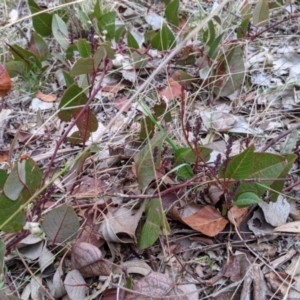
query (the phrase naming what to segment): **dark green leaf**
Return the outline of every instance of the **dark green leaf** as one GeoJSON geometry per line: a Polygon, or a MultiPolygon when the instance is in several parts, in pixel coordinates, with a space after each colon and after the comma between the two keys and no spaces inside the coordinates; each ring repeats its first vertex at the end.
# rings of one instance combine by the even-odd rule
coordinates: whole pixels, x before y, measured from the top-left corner
{"type": "Polygon", "coordinates": [[[165,13],[166,18],[169,23],[177,27],[179,26],[179,13],[178,15],[179,5],[180,4],[179,0],[174,0],[171,2],[166,6],[165,13]]]}
{"type": "Polygon", "coordinates": [[[128,47],[135,49],[139,49],[139,45],[138,43],[134,37],[129,30],[127,33],[127,43],[128,47]]]}
{"type": "MultiPolygon", "coordinates": [[[[51,28],[52,20],[52,15],[48,13],[41,13],[37,15],[32,17],[33,26],[36,31],[36,32],[45,37],[51,35],[52,31],[52,26],[51,28]]],[[[40,7],[33,1],[35,0],[28,0],[28,2],[29,8],[32,14],[34,14],[41,11],[40,7]]]]}
{"type": "Polygon", "coordinates": [[[150,200],[145,209],[146,217],[146,221],[142,228],[141,232],[138,239],[138,244],[139,248],[144,249],[149,247],[155,243],[158,238],[160,233],[167,234],[170,230],[170,229],[165,216],[160,199],[155,198],[155,199],[150,200]]]}
{"type": "Polygon", "coordinates": [[[115,25],[116,13],[114,12],[107,12],[109,13],[102,14],[98,21],[98,27],[102,34],[105,34],[107,40],[111,41],[115,36],[115,25]]]}
{"type": "Polygon", "coordinates": [[[141,190],[145,188],[154,178],[156,170],[155,169],[156,167],[160,167],[161,163],[161,152],[162,144],[166,136],[165,132],[160,132],[155,136],[154,136],[134,158],[137,176],[139,184],[139,189],[141,190]]]}
{"type": "Polygon", "coordinates": [[[152,47],[161,51],[164,50],[166,50],[174,48],[176,45],[176,40],[174,35],[167,25],[165,24],[164,23],[161,29],[153,38],[151,42],[152,47]]]}
{"type": "Polygon", "coordinates": [[[73,83],[74,85],[74,80],[72,76],[70,76],[70,74],[64,71],[62,71],[67,87],[68,89],[73,83]]]}
{"type": "Polygon", "coordinates": [[[91,56],[91,46],[89,42],[86,41],[88,40],[83,39],[79,39],[77,45],[78,50],[80,55],[81,55],[82,58],[87,58],[91,56]]]}
{"type": "Polygon", "coordinates": [[[94,72],[94,59],[92,58],[81,58],[77,60],[72,69],[70,72],[70,76],[74,77],[83,74],[90,74],[94,72]]]}
{"type": "Polygon", "coordinates": [[[86,104],[87,100],[87,96],[86,95],[81,88],[74,84],[69,87],[65,92],[61,100],[59,107],[60,111],[58,115],[60,119],[67,122],[74,118],[78,112],[78,109],[82,109],[82,107],[86,104]]]}
{"type": "Polygon", "coordinates": [[[279,175],[278,178],[282,178],[284,180],[277,180],[272,183],[270,187],[270,197],[271,201],[276,201],[280,192],[281,192],[284,186],[286,177],[291,169],[295,160],[296,160],[297,156],[296,154],[287,154],[283,155],[286,158],[287,162],[287,163],[285,167],[279,175]]]}
{"type": "Polygon", "coordinates": [[[227,167],[225,171],[225,174],[223,173],[225,166],[221,166],[219,170],[219,176],[222,178],[231,179],[235,179],[240,180],[248,178],[252,170],[253,159],[254,153],[254,147],[253,145],[251,146],[241,153],[232,157],[227,165],[227,167]]]}

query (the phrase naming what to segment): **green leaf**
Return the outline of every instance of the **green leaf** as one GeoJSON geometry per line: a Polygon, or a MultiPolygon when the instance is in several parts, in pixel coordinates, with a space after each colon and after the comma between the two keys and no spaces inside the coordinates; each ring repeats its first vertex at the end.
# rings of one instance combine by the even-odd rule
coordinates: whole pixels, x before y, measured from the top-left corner
{"type": "Polygon", "coordinates": [[[160,51],[167,50],[174,48],[176,45],[176,40],[174,35],[167,25],[165,24],[164,23],[161,29],[153,38],[151,42],[152,47],[160,51]]]}
{"type": "Polygon", "coordinates": [[[222,39],[224,33],[223,33],[219,35],[211,44],[209,48],[209,49],[208,53],[209,57],[214,58],[214,57],[217,52],[216,52],[219,47],[220,42],[222,39]]]}
{"type": "Polygon", "coordinates": [[[190,165],[186,164],[181,164],[180,166],[179,164],[179,169],[176,174],[177,174],[178,177],[185,179],[191,179],[194,175],[194,173],[190,165]]]}
{"type": "Polygon", "coordinates": [[[17,200],[19,197],[21,192],[26,185],[26,181],[25,160],[23,160],[15,165],[8,177],[5,183],[3,191],[8,198],[12,200],[17,200]]]}
{"type": "Polygon", "coordinates": [[[82,58],[87,58],[91,56],[91,49],[92,51],[90,43],[88,43],[86,39],[79,39],[77,45],[78,50],[80,55],[81,55],[82,58]]]}
{"type": "MultiPolygon", "coordinates": [[[[36,32],[45,37],[51,35],[52,31],[52,26],[51,28],[52,20],[52,15],[48,13],[41,13],[37,15],[32,17],[33,26],[36,31],[36,32]]],[[[28,0],[28,2],[29,8],[32,14],[34,14],[41,11],[40,7],[32,0],[28,0]]]]}
{"type": "Polygon", "coordinates": [[[118,29],[115,30],[115,40],[117,44],[119,42],[121,37],[123,37],[125,32],[125,27],[126,29],[125,25],[121,25],[118,29]]]}
{"type": "Polygon", "coordinates": [[[29,43],[29,48],[30,52],[34,53],[38,58],[38,59],[42,61],[46,60],[49,52],[48,51],[48,46],[46,42],[44,40],[37,32],[33,32],[29,43]]]}
{"type": "MultiPolygon", "coordinates": [[[[194,173],[191,167],[185,163],[191,164],[196,162],[197,158],[197,157],[193,150],[189,147],[182,147],[184,148],[179,148],[175,150],[175,166],[177,166],[182,165],[177,172],[177,176],[178,176],[185,179],[189,179],[193,177],[194,173]]],[[[210,154],[213,150],[205,147],[198,147],[198,151],[201,153],[202,159],[207,162],[210,158],[210,154]]]]}
{"type": "Polygon", "coordinates": [[[52,24],[52,29],[53,35],[56,40],[65,51],[68,48],[69,44],[69,34],[68,29],[66,24],[60,16],[56,14],[53,15],[52,24]]]}
{"type": "Polygon", "coordinates": [[[269,18],[269,9],[268,0],[259,0],[256,4],[253,13],[253,21],[254,25],[259,26],[265,26],[268,24],[269,18]]]}
{"type": "Polygon", "coordinates": [[[103,63],[105,58],[107,54],[106,49],[102,46],[100,46],[95,53],[93,58],[94,60],[94,70],[103,69],[103,63]]]}
{"type": "Polygon", "coordinates": [[[74,85],[74,80],[72,76],[70,76],[70,74],[64,71],[62,71],[67,87],[68,89],[73,83],[74,85]]]}
{"type": "Polygon", "coordinates": [[[138,43],[134,37],[129,30],[127,33],[127,43],[128,47],[135,49],[139,49],[139,45],[138,43]]]}
{"type": "Polygon", "coordinates": [[[135,163],[137,178],[138,178],[139,186],[138,186],[140,190],[144,189],[154,178],[155,174],[155,168],[160,167],[161,163],[161,152],[162,144],[166,136],[165,132],[159,132],[156,136],[155,135],[141,151],[136,155],[134,159],[135,163]]]}
{"type": "Polygon", "coordinates": [[[26,67],[25,63],[22,61],[10,61],[5,64],[5,68],[10,76],[12,78],[18,75],[24,76],[25,73],[27,68],[26,67]]]}
{"type": "Polygon", "coordinates": [[[29,158],[25,160],[26,181],[26,186],[21,192],[20,197],[19,197],[22,202],[22,203],[26,203],[27,201],[34,193],[40,186],[42,181],[42,173],[40,169],[34,160],[30,158],[29,158]]]}
{"type": "Polygon", "coordinates": [[[6,246],[4,242],[3,242],[1,238],[0,241],[0,269],[1,281],[2,281],[4,273],[5,273],[4,268],[5,264],[4,257],[5,259],[6,246]]]}
{"type": "Polygon", "coordinates": [[[21,205],[27,202],[28,200],[40,186],[42,179],[42,172],[34,161],[30,158],[22,161],[15,166],[10,174],[11,178],[9,183],[5,182],[9,185],[5,189],[9,196],[8,196],[3,193],[0,197],[0,229],[6,232],[16,232],[21,231],[26,220],[24,214],[21,210],[15,217],[4,226],[3,225],[10,217],[13,214],[19,209],[21,205]],[[14,186],[16,190],[14,193],[11,186],[14,186]],[[14,199],[15,196],[18,195],[18,199],[14,199]],[[23,189],[20,191],[21,184],[23,189]],[[10,197],[14,198],[13,199],[9,198],[10,197]]]}
{"type": "Polygon", "coordinates": [[[98,21],[98,27],[102,34],[105,34],[107,40],[111,41],[115,36],[115,26],[116,12],[109,12],[102,15],[101,16],[98,21]]]}
{"type": "Polygon", "coordinates": [[[101,17],[103,13],[101,9],[101,2],[100,0],[96,0],[94,7],[94,11],[93,12],[94,16],[98,19],[101,17]]]}
{"type": "Polygon", "coordinates": [[[4,185],[8,177],[8,175],[6,171],[2,169],[0,169],[0,190],[3,190],[4,185]]]}
{"type": "MultiPolygon", "coordinates": [[[[177,166],[183,163],[195,163],[197,159],[197,157],[194,151],[189,147],[183,147],[175,150],[175,165],[177,166]]],[[[210,158],[210,154],[212,151],[213,150],[205,147],[198,147],[198,150],[201,155],[202,159],[207,162],[210,158]]]]}
{"type": "Polygon", "coordinates": [[[155,124],[149,116],[146,116],[141,122],[141,126],[140,133],[139,137],[142,142],[148,138],[152,138],[154,134],[155,128],[155,124]]]}
{"type": "Polygon", "coordinates": [[[145,211],[146,217],[146,221],[142,228],[141,232],[138,239],[138,244],[139,248],[144,249],[149,247],[155,243],[158,238],[160,233],[166,234],[170,232],[170,229],[165,216],[160,199],[156,198],[149,201],[146,206],[145,211]]]}
{"type": "Polygon", "coordinates": [[[12,53],[16,61],[22,61],[26,66],[26,68],[31,70],[35,71],[42,68],[42,64],[39,58],[33,53],[27,50],[22,48],[17,45],[8,45],[11,53],[12,53]]]}
{"type": "Polygon", "coordinates": [[[233,205],[240,207],[247,207],[253,204],[261,203],[263,201],[254,193],[250,192],[247,192],[240,194],[236,201],[233,202],[233,205]]]}
{"type": "Polygon", "coordinates": [[[16,212],[22,204],[21,200],[19,199],[15,201],[11,201],[11,199],[7,198],[4,193],[0,196],[0,229],[5,232],[7,233],[18,232],[23,229],[24,223],[25,225],[26,220],[24,212],[20,212],[10,221],[4,227],[3,225],[10,216],[16,212]]]}
{"type": "Polygon", "coordinates": [[[225,175],[223,172],[224,168],[224,165],[221,166],[219,170],[219,175],[221,178],[234,179],[240,180],[245,179],[250,175],[252,167],[254,152],[254,147],[253,145],[251,146],[241,153],[232,157],[229,162],[225,171],[225,175]]]}
{"type": "Polygon", "coordinates": [[[224,97],[229,95],[239,88],[244,81],[245,71],[244,59],[243,50],[240,45],[236,44],[230,46],[225,53],[225,55],[221,55],[218,59],[219,63],[215,69],[215,77],[211,78],[213,91],[216,95],[224,97]]]}
{"type": "MultiPolygon", "coordinates": [[[[285,180],[280,181],[275,181],[271,184],[270,189],[270,196],[271,201],[275,202],[277,200],[279,193],[281,193],[285,183],[285,180]]],[[[278,178],[282,178],[284,179],[286,178],[293,165],[294,161],[296,160],[297,156],[296,154],[285,154],[284,157],[286,158],[287,162],[286,166],[278,176],[278,178]]]]}
{"type": "Polygon", "coordinates": [[[278,179],[280,175],[284,170],[287,164],[286,158],[280,155],[269,153],[254,153],[251,167],[251,171],[247,179],[252,180],[253,178],[253,182],[246,181],[242,182],[239,187],[235,196],[235,200],[242,192],[254,192],[257,196],[261,196],[272,184],[277,177],[278,179]]]}
{"type": "Polygon", "coordinates": [[[61,100],[59,107],[60,111],[58,114],[59,118],[63,121],[69,122],[70,121],[75,117],[77,113],[80,108],[82,109],[83,105],[85,105],[87,101],[87,97],[83,90],[75,84],[69,87],[65,92],[61,100]],[[82,106],[80,107],[77,106],[82,106]]]}
{"type": "Polygon", "coordinates": [[[215,39],[215,28],[214,24],[212,20],[211,19],[208,23],[208,32],[209,38],[207,42],[205,43],[210,46],[213,42],[215,39]]]}
{"type": "Polygon", "coordinates": [[[70,72],[70,76],[74,77],[83,74],[90,74],[94,72],[94,59],[92,58],[79,58],[74,65],[71,71],[70,72]]]}
{"type": "Polygon", "coordinates": [[[74,58],[75,51],[78,51],[77,45],[75,44],[71,44],[73,45],[69,45],[66,51],[66,55],[65,53],[67,59],[72,61],[74,58]]]}
{"type": "Polygon", "coordinates": [[[165,13],[166,18],[169,23],[177,27],[179,26],[179,13],[178,15],[179,5],[180,4],[179,0],[174,0],[171,2],[166,6],[165,13]]]}
{"type": "MultiPolygon", "coordinates": [[[[79,119],[77,123],[76,121],[76,124],[79,130],[83,137],[85,135],[87,131],[90,132],[95,132],[98,128],[98,121],[96,117],[92,111],[91,112],[90,108],[87,108],[87,109],[79,119]]],[[[78,113],[80,112],[79,110],[78,113]]]]}
{"type": "Polygon", "coordinates": [[[42,223],[42,227],[48,238],[53,244],[57,244],[64,243],[69,240],[75,239],[78,229],[79,231],[79,222],[78,217],[76,213],[72,207],[67,205],[63,205],[50,211],[45,217],[42,223]]]}

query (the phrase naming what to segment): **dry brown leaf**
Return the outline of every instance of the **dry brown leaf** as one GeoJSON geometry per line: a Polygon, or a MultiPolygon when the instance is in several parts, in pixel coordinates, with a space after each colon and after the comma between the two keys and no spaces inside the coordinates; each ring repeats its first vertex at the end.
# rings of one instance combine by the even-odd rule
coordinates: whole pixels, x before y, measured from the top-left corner
{"type": "Polygon", "coordinates": [[[72,252],[71,261],[72,269],[77,269],[81,274],[85,278],[103,275],[108,276],[110,273],[110,269],[106,261],[103,260],[102,253],[98,248],[91,244],[83,242],[76,242],[72,247],[72,252]]]}
{"type": "Polygon", "coordinates": [[[85,281],[84,279],[78,270],[72,270],[68,272],[64,281],[64,285],[70,300],[75,300],[84,299],[88,292],[88,286],[85,281]]]}
{"type": "Polygon", "coordinates": [[[125,300],[146,300],[163,299],[167,296],[172,296],[172,300],[189,300],[188,296],[183,293],[180,289],[173,288],[176,286],[171,279],[164,274],[156,272],[152,272],[140,280],[135,280],[132,288],[133,292],[130,294],[126,294],[125,300]]]}
{"type": "Polygon", "coordinates": [[[239,226],[242,221],[247,214],[249,209],[247,207],[243,208],[240,208],[236,206],[233,206],[228,212],[228,218],[230,222],[234,225],[239,226]]]}
{"type": "Polygon", "coordinates": [[[97,178],[93,178],[89,176],[83,176],[80,181],[80,185],[75,187],[72,193],[72,195],[76,195],[76,197],[98,197],[100,193],[103,193],[106,189],[108,185],[103,181],[97,178]]]}
{"type": "Polygon", "coordinates": [[[57,97],[55,94],[45,94],[38,90],[35,95],[35,97],[45,102],[52,102],[56,101],[57,97]]]}
{"type": "Polygon", "coordinates": [[[4,152],[0,152],[0,164],[2,162],[6,162],[8,158],[8,151],[2,151],[4,152]]]}
{"type": "Polygon", "coordinates": [[[266,274],[265,275],[265,279],[266,277],[268,287],[274,292],[276,292],[280,294],[281,295],[286,295],[289,289],[289,282],[294,283],[294,279],[290,278],[292,277],[283,272],[279,272],[275,273],[272,271],[266,274]],[[282,279],[286,280],[285,283],[282,279]],[[279,274],[281,277],[281,278],[278,276],[279,274]]]}
{"type": "Polygon", "coordinates": [[[180,84],[172,78],[170,78],[167,86],[163,91],[159,92],[159,95],[163,97],[163,96],[167,98],[169,100],[176,98],[180,96],[182,92],[182,88],[180,84]]]}
{"type": "Polygon", "coordinates": [[[8,73],[2,64],[0,64],[0,97],[4,97],[11,89],[12,85],[11,83],[11,79],[8,73]]]}
{"type": "Polygon", "coordinates": [[[121,83],[118,82],[114,83],[110,83],[104,86],[102,90],[105,92],[113,93],[116,94],[127,86],[128,85],[121,83]]]}
{"type": "Polygon", "coordinates": [[[195,230],[212,237],[216,235],[221,231],[224,229],[228,222],[225,218],[222,217],[219,211],[214,208],[210,206],[205,206],[192,215],[189,216],[181,219],[183,222],[195,230]]]}
{"type": "Polygon", "coordinates": [[[115,242],[127,243],[131,242],[136,239],[135,236],[135,232],[139,221],[144,211],[144,203],[138,210],[134,210],[124,207],[120,207],[116,208],[108,207],[108,211],[105,219],[101,226],[101,229],[103,237],[106,241],[115,242]]]}
{"type": "Polygon", "coordinates": [[[290,222],[282,225],[275,228],[274,231],[281,232],[286,232],[299,233],[300,231],[300,221],[296,221],[294,222],[290,222]]]}

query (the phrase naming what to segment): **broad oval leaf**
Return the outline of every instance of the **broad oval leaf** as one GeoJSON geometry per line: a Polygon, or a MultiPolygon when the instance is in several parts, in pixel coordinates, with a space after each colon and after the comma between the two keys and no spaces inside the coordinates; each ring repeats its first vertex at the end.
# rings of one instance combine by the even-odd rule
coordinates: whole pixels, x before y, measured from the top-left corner
{"type": "Polygon", "coordinates": [[[94,59],[92,58],[81,58],[77,60],[72,69],[70,72],[70,74],[72,77],[83,74],[91,74],[94,70],[94,59]]]}
{"type": "Polygon", "coordinates": [[[265,26],[268,24],[269,18],[269,7],[268,0],[259,0],[256,4],[253,13],[253,23],[257,26],[265,26]]]}
{"type": "Polygon", "coordinates": [[[74,239],[79,228],[79,221],[76,213],[72,207],[67,205],[63,205],[54,209],[48,213],[42,223],[42,227],[44,231],[49,239],[53,244],[66,242],[67,240],[74,239]]]}
{"type": "Polygon", "coordinates": [[[68,48],[69,44],[69,35],[67,26],[65,22],[56,14],[53,15],[52,24],[52,29],[53,35],[56,40],[65,51],[68,48]]]}
{"type": "MultiPolygon", "coordinates": [[[[48,13],[41,13],[31,17],[32,18],[33,26],[36,31],[37,32],[41,35],[43,36],[47,36],[51,35],[52,31],[51,25],[52,23],[52,15],[48,13]]],[[[28,3],[31,13],[34,14],[41,11],[40,7],[33,1],[35,0],[28,0],[28,3]]]]}
{"type": "Polygon", "coordinates": [[[8,177],[5,183],[4,188],[4,192],[7,197],[12,200],[17,200],[19,197],[21,192],[26,185],[26,176],[25,165],[26,161],[24,160],[15,165],[8,177]]]}

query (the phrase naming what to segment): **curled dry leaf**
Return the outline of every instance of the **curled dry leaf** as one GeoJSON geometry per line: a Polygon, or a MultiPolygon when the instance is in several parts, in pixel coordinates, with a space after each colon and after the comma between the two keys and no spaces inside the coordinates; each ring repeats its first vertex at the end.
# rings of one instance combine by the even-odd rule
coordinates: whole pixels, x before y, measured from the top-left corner
{"type": "Polygon", "coordinates": [[[73,245],[72,250],[72,255],[71,259],[72,269],[77,269],[81,274],[85,278],[97,276],[102,275],[108,276],[110,273],[110,269],[107,263],[103,259],[100,249],[91,244],[83,242],[78,242],[73,245]]]}
{"type": "Polygon", "coordinates": [[[52,102],[56,101],[57,97],[55,94],[45,94],[38,90],[35,95],[35,97],[45,102],[52,102]]]}
{"type": "Polygon", "coordinates": [[[125,300],[141,300],[164,299],[164,297],[169,298],[176,300],[189,300],[188,296],[183,294],[182,290],[173,288],[176,286],[172,280],[164,274],[156,272],[152,272],[143,278],[144,279],[134,281],[132,289],[134,291],[130,294],[126,294],[125,300]]]}
{"type": "Polygon", "coordinates": [[[4,97],[11,89],[12,85],[11,83],[11,79],[8,73],[2,64],[0,64],[0,97],[4,97]]]}

